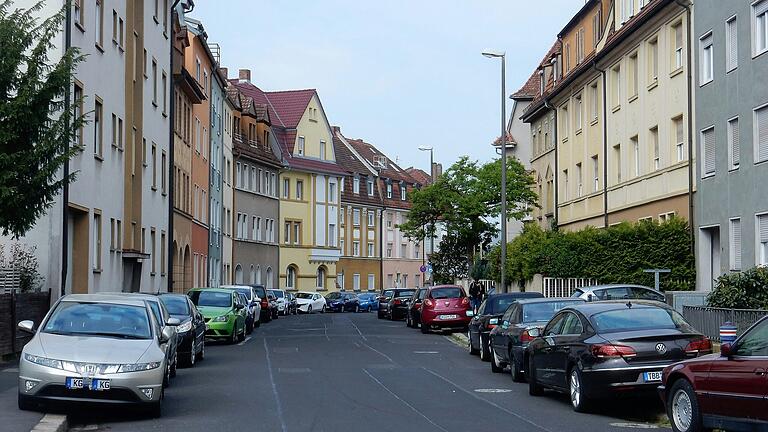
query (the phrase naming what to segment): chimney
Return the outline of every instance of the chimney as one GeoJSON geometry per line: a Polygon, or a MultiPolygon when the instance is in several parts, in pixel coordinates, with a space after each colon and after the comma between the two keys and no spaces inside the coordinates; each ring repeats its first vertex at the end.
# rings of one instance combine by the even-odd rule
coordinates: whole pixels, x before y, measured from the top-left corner
{"type": "Polygon", "coordinates": [[[220,67],[220,70],[223,75],[224,75],[225,79],[228,79],[228,68],[224,67],[220,67]]]}
{"type": "Polygon", "coordinates": [[[341,132],[340,127],[338,126],[332,126],[332,131],[334,135],[336,134],[340,134],[341,132]]]}
{"type": "Polygon", "coordinates": [[[239,69],[239,81],[242,82],[246,82],[250,83],[251,81],[251,73],[250,69],[239,69]]]}

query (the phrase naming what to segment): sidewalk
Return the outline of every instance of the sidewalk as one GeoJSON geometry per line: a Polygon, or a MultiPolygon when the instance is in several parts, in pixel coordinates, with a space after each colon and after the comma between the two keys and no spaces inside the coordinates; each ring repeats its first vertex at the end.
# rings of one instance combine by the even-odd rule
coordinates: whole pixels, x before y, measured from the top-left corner
{"type": "Polygon", "coordinates": [[[31,431],[40,421],[43,417],[43,413],[19,410],[17,406],[17,396],[18,366],[16,362],[9,362],[7,363],[0,363],[0,418],[2,422],[0,429],[11,431],[31,431]]]}

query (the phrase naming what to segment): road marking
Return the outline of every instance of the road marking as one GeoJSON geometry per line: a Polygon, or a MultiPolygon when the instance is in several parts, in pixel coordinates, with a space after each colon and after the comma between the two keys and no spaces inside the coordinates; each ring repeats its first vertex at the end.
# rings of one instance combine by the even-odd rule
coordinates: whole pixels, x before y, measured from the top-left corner
{"type": "Polygon", "coordinates": [[[325,338],[326,338],[329,343],[330,341],[330,339],[327,332],[327,325],[324,323],[323,322],[324,328],[324,332],[325,338]]]}
{"type": "Polygon", "coordinates": [[[0,372],[7,373],[18,373],[19,371],[19,369],[17,368],[6,368],[8,369],[4,369],[1,371],[0,372]]]}
{"type": "Polygon", "coordinates": [[[475,389],[474,391],[478,393],[508,393],[512,391],[511,389],[503,389],[485,388],[481,388],[479,389],[475,389]]]}
{"type": "Polygon", "coordinates": [[[380,355],[385,358],[390,362],[394,364],[396,364],[396,363],[392,358],[378,350],[363,342],[362,345],[366,347],[380,355]]]}
{"type": "Polygon", "coordinates": [[[350,319],[349,321],[356,330],[363,340],[367,342],[367,338],[362,333],[356,324],[350,319]]]}
{"type": "Polygon", "coordinates": [[[529,424],[539,429],[549,432],[554,432],[546,428],[519,414],[505,408],[493,402],[483,398],[474,393],[470,391],[465,389],[454,382],[431,370],[424,367],[421,368],[429,373],[433,375],[452,385],[463,392],[479,400],[487,403],[529,424]]]}
{"type": "Polygon", "coordinates": [[[375,382],[390,394],[409,408],[414,412],[423,418],[428,422],[440,430],[444,432],[449,432],[448,430],[436,423],[428,417],[419,411],[412,405],[403,399],[401,398],[375,377],[369,372],[365,369],[362,371],[371,378],[375,382]]]}
{"type": "Polygon", "coordinates": [[[412,353],[417,354],[439,354],[439,352],[437,351],[415,351],[412,353]]]}
{"type": "Polygon", "coordinates": [[[251,340],[251,336],[247,336],[249,337],[246,337],[246,339],[239,343],[238,342],[238,346],[242,346],[250,340],[251,340]]]}
{"type": "Polygon", "coordinates": [[[297,348],[299,347],[274,347],[273,349],[272,347],[272,352],[276,354],[286,354],[297,353],[299,349],[297,348]]]}
{"type": "Polygon", "coordinates": [[[659,427],[655,425],[644,423],[627,423],[617,422],[615,423],[610,423],[610,426],[617,427],[625,428],[644,429],[658,429],[659,427]]]}
{"type": "Polygon", "coordinates": [[[269,377],[272,389],[272,392],[276,402],[278,416],[281,424],[281,428],[282,432],[286,432],[287,428],[283,414],[283,410],[282,406],[277,389],[272,368],[268,345],[265,337],[263,341],[266,357],[267,368],[269,372],[269,377]]]}
{"type": "Polygon", "coordinates": [[[283,373],[309,373],[312,371],[308,368],[278,368],[278,372],[283,373]]]}

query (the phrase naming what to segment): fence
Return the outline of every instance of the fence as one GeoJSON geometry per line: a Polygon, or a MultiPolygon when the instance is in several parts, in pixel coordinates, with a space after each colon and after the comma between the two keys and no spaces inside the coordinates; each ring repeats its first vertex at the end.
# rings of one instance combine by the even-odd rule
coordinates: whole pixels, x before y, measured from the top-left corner
{"type": "Polygon", "coordinates": [[[597,285],[597,281],[593,279],[583,278],[561,278],[543,277],[543,288],[542,292],[545,297],[570,297],[576,289],[584,287],[597,285]]]}
{"type": "Polygon", "coordinates": [[[18,353],[29,340],[31,336],[17,330],[16,326],[19,321],[26,320],[33,320],[35,324],[39,324],[49,309],[50,305],[50,292],[34,293],[18,293],[12,291],[8,294],[0,294],[0,356],[18,353]]]}
{"type": "Polygon", "coordinates": [[[18,269],[14,268],[0,267],[0,293],[9,293],[12,291],[18,292],[21,284],[21,273],[18,269]]]}
{"type": "Polygon", "coordinates": [[[692,326],[712,340],[720,341],[719,329],[722,324],[728,321],[734,323],[737,327],[737,334],[740,335],[745,331],[753,324],[768,314],[767,310],[726,309],[695,306],[683,306],[683,314],[685,318],[692,326]]]}

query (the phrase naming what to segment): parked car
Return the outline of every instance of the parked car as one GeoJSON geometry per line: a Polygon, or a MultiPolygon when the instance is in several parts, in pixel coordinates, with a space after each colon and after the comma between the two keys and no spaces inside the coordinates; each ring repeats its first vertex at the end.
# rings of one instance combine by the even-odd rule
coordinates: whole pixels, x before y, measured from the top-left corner
{"type": "Polygon", "coordinates": [[[269,302],[271,315],[271,319],[279,319],[278,300],[275,294],[270,291],[272,290],[267,290],[267,297],[269,302]]]}
{"type": "Polygon", "coordinates": [[[176,328],[178,341],[177,356],[186,367],[194,367],[196,360],[203,360],[205,356],[205,337],[206,325],[203,317],[191,301],[188,296],[182,294],[167,293],[158,295],[158,297],[165,306],[172,318],[178,319],[180,323],[176,328]]]}
{"type": "Polygon", "coordinates": [[[213,288],[194,288],[187,293],[204,318],[207,325],[206,337],[213,339],[225,340],[232,344],[245,339],[246,330],[245,326],[246,314],[246,308],[237,292],[231,289],[213,288]]]}
{"type": "Polygon", "coordinates": [[[253,329],[260,326],[261,322],[261,302],[256,289],[251,286],[245,285],[225,285],[220,288],[233,290],[244,295],[245,296],[246,314],[246,333],[248,334],[252,333],[253,329]]]}
{"type": "MultiPolygon", "coordinates": [[[[19,365],[18,405],[21,410],[36,409],[42,403],[53,401],[96,403],[108,401],[110,405],[121,404],[142,406],[154,417],[160,417],[164,395],[163,381],[167,378],[169,360],[162,345],[168,343],[173,334],[172,326],[160,327],[146,299],[138,297],[91,294],[70,294],[59,299],[37,329],[33,321],[23,321],[18,324],[19,329],[34,335],[29,343],[23,348],[19,365]]],[[[179,324],[173,317],[168,324],[179,324]]]]}
{"type": "Polygon", "coordinates": [[[378,296],[374,293],[363,293],[358,294],[358,298],[361,311],[369,312],[379,309],[378,296]]]}
{"type": "Polygon", "coordinates": [[[261,306],[260,319],[261,323],[265,323],[270,322],[277,312],[273,310],[277,304],[271,303],[266,288],[262,285],[248,285],[253,288],[256,294],[260,300],[260,308],[261,306]]]}
{"type": "Polygon", "coordinates": [[[359,299],[355,293],[341,292],[332,292],[325,296],[326,306],[327,310],[334,312],[343,312],[348,311],[355,312],[359,312],[359,299]]]}
{"type": "Polygon", "coordinates": [[[378,303],[379,307],[377,314],[378,319],[383,319],[385,316],[385,310],[387,306],[389,301],[393,298],[393,294],[396,289],[384,289],[377,298],[378,303]]]}
{"type": "Polygon", "coordinates": [[[457,331],[466,332],[471,316],[471,308],[469,300],[463,288],[455,285],[437,285],[429,288],[422,303],[421,314],[421,329],[422,333],[429,333],[430,330],[457,331]]]}
{"type": "Polygon", "coordinates": [[[295,294],[290,292],[286,292],[286,298],[288,314],[294,314],[294,315],[298,313],[298,305],[297,300],[295,294]]]}
{"type": "Polygon", "coordinates": [[[388,297],[386,302],[381,303],[378,314],[390,320],[398,320],[406,318],[408,307],[407,302],[413,295],[416,291],[416,289],[408,288],[398,288],[391,290],[391,297],[388,297]]]}
{"type": "Polygon", "coordinates": [[[601,285],[579,288],[575,290],[571,297],[578,298],[582,298],[587,301],[620,300],[631,299],[652,300],[662,302],[666,302],[664,295],[660,292],[648,287],[640,285],[614,284],[601,285]]]}
{"type": "Polygon", "coordinates": [[[323,313],[326,311],[326,302],[324,297],[317,293],[307,292],[298,292],[296,294],[298,307],[298,311],[302,313],[312,313],[316,311],[323,313]]]}
{"type": "Polygon", "coordinates": [[[663,369],[672,363],[711,352],[711,341],[692,328],[678,312],[665,304],[646,300],[596,302],[570,306],[557,313],[541,332],[530,329],[529,333],[536,338],[529,344],[529,360],[527,374],[530,395],[541,396],[545,387],[570,394],[573,409],[580,412],[588,410],[595,399],[611,397],[616,395],[654,390],[661,381],[663,369]]]}
{"type": "Polygon", "coordinates": [[[425,288],[421,288],[416,290],[412,296],[407,302],[406,322],[406,326],[412,328],[417,328],[420,324],[421,312],[421,308],[427,289],[425,288]]]}
{"type": "Polygon", "coordinates": [[[528,361],[526,353],[528,344],[533,338],[530,333],[532,329],[541,330],[558,311],[565,307],[584,302],[586,300],[571,298],[530,298],[526,299],[518,299],[509,306],[504,314],[498,321],[498,325],[491,331],[489,336],[491,351],[491,367],[493,372],[501,372],[505,366],[509,366],[513,381],[520,382],[524,381],[525,366],[528,361]]]}
{"type": "Polygon", "coordinates": [[[765,400],[766,394],[766,371],[768,371],[768,317],[765,317],[751,327],[732,344],[721,344],[720,354],[705,356],[672,365],[664,369],[662,376],[663,385],[658,387],[674,432],[695,432],[712,429],[729,430],[768,430],[768,412],[765,400]]]}
{"type": "Polygon", "coordinates": [[[287,306],[288,304],[285,290],[271,289],[267,292],[273,296],[274,296],[276,302],[277,310],[278,315],[288,315],[287,306]]]}
{"type": "Polygon", "coordinates": [[[526,298],[542,298],[543,294],[535,292],[515,292],[513,293],[502,293],[489,295],[481,304],[477,311],[472,317],[469,324],[468,337],[469,352],[474,355],[479,353],[482,361],[491,361],[490,339],[489,334],[499,323],[501,317],[515,300],[526,298]]]}

